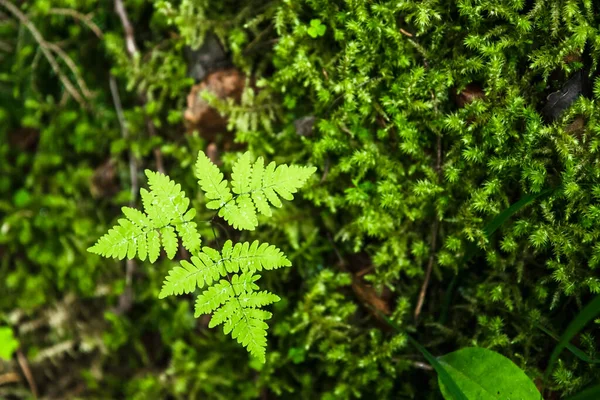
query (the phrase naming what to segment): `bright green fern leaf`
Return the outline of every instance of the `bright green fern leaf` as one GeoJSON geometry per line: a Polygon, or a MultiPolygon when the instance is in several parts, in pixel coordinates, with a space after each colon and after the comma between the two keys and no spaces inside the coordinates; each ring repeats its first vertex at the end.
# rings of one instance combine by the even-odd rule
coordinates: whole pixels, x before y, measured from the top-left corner
{"type": "Polygon", "coordinates": [[[209,158],[200,150],[195,167],[195,174],[199,181],[198,183],[208,199],[213,200],[206,204],[206,207],[210,209],[218,209],[222,207],[232,199],[232,195],[228,183],[224,178],[223,175],[217,166],[211,162],[209,158]]]}
{"type": "MultiPolygon", "coordinates": [[[[280,249],[267,243],[251,242],[237,243],[227,240],[220,251],[209,247],[201,247],[201,239],[194,219],[196,213],[179,185],[162,173],[147,171],[149,190],[141,189],[140,193],[144,212],[130,207],[122,207],[124,217],[88,251],[107,257],[124,258],[156,261],[162,248],[169,259],[175,258],[180,242],[191,254],[189,261],[183,260],[168,272],[158,298],[194,292],[197,288],[205,290],[196,298],[194,315],[212,314],[209,328],[223,324],[224,332],[232,336],[260,361],[264,363],[268,326],[265,321],[271,317],[271,312],[261,309],[281,300],[278,296],[267,291],[260,291],[255,282],[261,277],[256,272],[291,266],[290,261],[280,249]]],[[[314,172],[316,168],[270,164],[265,168],[263,157],[253,162],[248,151],[233,165],[231,187],[219,169],[204,153],[200,152],[195,167],[195,174],[207,200],[206,208],[214,210],[233,227],[240,230],[254,230],[258,223],[257,214],[271,216],[271,206],[282,207],[281,198],[289,201],[314,172]]]]}
{"type": "Polygon", "coordinates": [[[214,313],[209,324],[209,328],[214,327],[228,320],[228,317],[247,308],[259,308],[280,301],[280,297],[267,291],[257,292],[245,293],[227,301],[227,303],[217,310],[214,313]]]}
{"type": "Polygon", "coordinates": [[[105,257],[124,258],[132,259],[136,257],[143,261],[148,258],[150,262],[155,262],[160,254],[161,242],[168,258],[172,259],[175,255],[179,244],[178,235],[181,239],[183,246],[191,252],[195,252],[200,249],[201,241],[196,224],[193,220],[196,211],[192,209],[188,210],[190,202],[179,185],[163,174],[146,170],[150,191],[141,188],[140,192],[145,213],[130,207],[123,207],[122,212],[126,218],[119,219],[118,224],[101,237],[96,244],[87,250],[105,257]]]}
{"type": "Polygon", "coordinates": [[[278,165],[272,162],[265,168],[263,158],[259,157],[256,162],[252,163],[249,151],[242,155],[233,166],[231,185],[233,189],[234,196],[226,181],[216,165],[212,163],[204,153],[200,152],[196,165],[196,175],[199,179],[199,183],[209,201],[206,208],[219,209],[218,215],[223,218],[236,229],[243,230],[254,230],[258,224],[257,211],[266,216],[272,216],[271,206],[282,207],[280,197],[286,200],[292,200],[294,193],[305,184],[309,177],[317,170],[313,167],[278,165]]]}
{"type": "Polygon", "coordinates": [[[209,286],[220,278],[226,276],[224,264],[215,262],[206,252],[207,248],[205,247],[203,252],[191,258],[191,263],[185,260],[181,261],[180,266],[173,268],[165,279],[159,298],[163,298],[170,295],[178,295],[192,292],[197,288],[203,288],[205,284],[209,286]]]}
{"type": "Polygon", "coordinates": [[[230,281],[225,279],[206,290],[197,298],[195,316],[214,312],[208,327],[214,327],[220,324],[224,324],[224,332],[231,335],[253,355],[263,362],[265,358],[266,338],[268,326],[264,321],[271,317],[271,313],[259,308],[280,301],[279,297],[267,291],[258,292],[255,282],[259,277],[248,271],[239,275],[233,275],[230,281]]]}
{"type": "Polygon", "coordinates": [[[254,230],[258,223],[254,207],[248,196],[249,195],[239,196],[237,202],[231,201],[225,204],[223,208],[220,209],[218,215],[226,220],[230,225],[239,230],[254,230]]]}
{"type": "Polygon", "coordinates": [[[195,308],[195,318],[203,314],[208,314],[215,311],[229,300],[238,296],[244,293],[250,293],[259,288],[254,282],[261,277],[250,273],[244,273],[239,275],[233,275],[230,281],[225,279],[221,280],[216,284],[210,287],[197,297],[195,308]]]}
{"type": "Polygon", "coordinates": [[[236,162],[233,167],[232,178],[232,182],[233,192],[239,195],[241,194],[250,192],[250,187],[252,175],[252,166],[249,152],[245,152],[236,162]]]}
{"type": "Polygon", "coordinates": [[[239,343],[246,347],[249,352],[264,364],[265,360],[265,352],[267,341],[266,337],[268,325],[264,321],[272,317],[272,313],[260,309],[248,308],[241,312],[233,315],[224,323],[224,330],[225,334],[231,333],[232,337],[239,343]]]}
{"type": "Polygon", "coordinates": [[[277,247],[266,243],[260,244],[257,240],[250,244],[249,242],[239,243],[233,246],[231,240],[227,240],[223,246],[222,255],[226,271],[232,273],[236,273],[239,271],[261,271],[262,269],[269,270],[291,266],[291,262],[287,258],[277,247]]]}
{"type": "Polygon", "coordinates": [[[231,240],[227,240],[224,245],[221,253],[209,247],[204,247],[201,252],[191,258],[191,263],[185,260],[180,261],[180,266],[174,267],[164,281],[159,298],[193,292],[197,288],[208,286],[231,273],[260,271],[264,269],[268,270],[290,266],[290,262],[284,254],[277,247],[265,243],[261,244],[257,241],[252,242],[238,243],[234,246],[231,240]]]}

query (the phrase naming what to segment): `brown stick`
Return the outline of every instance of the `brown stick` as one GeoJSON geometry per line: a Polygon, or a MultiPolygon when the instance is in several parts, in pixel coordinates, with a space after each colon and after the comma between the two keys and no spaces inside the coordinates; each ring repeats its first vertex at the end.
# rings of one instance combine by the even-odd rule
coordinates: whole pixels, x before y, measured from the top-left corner
{"type": "MultiPolygon", "coordinates": [[[[125,34],[126,47],[129,55],[132,58],[136,57],[139,51],[135,41],[135,33],[122,0],[115,0],[115,10],[121,21],[125,34]]],[[[165,173],[161,149],[155,148],[153,151],[155,158],[156,166],[158,171],[164,174],[165,173]]],[[[155,136],[156,132],[154,124],[149,120],[147,120],[147,125],[150,136],[155,136]]],[[[146,103],[145,97],[141,100],[146,103]]]]}
{"type": "Polygon", "coordinates": [[[59,78],[65,88],[74,99],[83,106],[87,106],[85,101],[77,89],[73,85],[69,79],[65,76],[49,48],[47,43],[42,35],[24,13],[23,13],[13,4],[6,0],[0,0],[0,4],[7,9],[11,13],[27,28],[38,43],[42,52],[59,78]]]}
{"type": "Polygon", "coordinates": [[[103,39],[103,33],[101,29],[94,23],[90,15],[85,15],[73,9],[65,8],[53,8],[49,10],[50,15],[51,14],[69,16],[84,23],[98,38],[103,39]]]}
{"type": "Polygon", "coordinates": [[[53,43],[48,42],[46,44],[50,50],[54,51],[64,62],[71,71],[75,77],[75,79],[81,91],[86,98],[91,98],[92,94],[81,75],[80,71],[78,67],[71,57],[59,46],[53,43]]]}
{"type": "Polygon", "coordinates": [[[119,17],[122,23],[125,34],[126,47],[130,57],[134,57],[138,53],[138,49],[135,41],[134,30],[131,24],[126,10],[122,0],[115,0],[115,11],[119,17]]]}
{"type": "MultiPolygon", "coordinates": [[[[424,303],[427,290],[430,280],[431,274],[435,259],[436,251],[437,238],[439,227],[439,220],[436,215],[431,232],[431,245],[430,254],[424,280],[420,291],[416,307],[415,308],[414,316],[415,320],[418,320],[424,303]]],[[[437,148],[437,153],[436,170],[438,174],[438,178],[441,174],[441,163],[442,159],[441,148],[441,134],[438,134],[436,146],[437,148]]]]}
{"type": "Polygon", "coordinates": [[[423,282],[419,295],[417,304],[415,308],[414,316],[415,320],[419,318],[424,302],[431,275],[432,269],[435,260],[435,256],[437,233],[440,222],[436,219],[432,227],[431,236],[431,246],[430,255],[424,281],[423,282]]]}
{"type": "Polygon", "coordinates": [[[399,31],[406,36],[411,37],[413,37],[413,33],[412,35],[411,33],[407,31],[402,28],[400,28],[399,31]]]}
{"type": "Polygon", "coordinates": [[[17,373],[11,372],[0,375],[0,386],[9,383],[19,382],[21,380],[20,376],[17,373]]]}
{"type": "MultiPolygon", "coordinates": [[[[153,149],[153,151],[157,170],[163,174],[165,174],[164,164],[163,161],[161,149],[157,147],[153,149]]],[[[150,136],[155,136],[156,134],[156,129],[154,125],[150,119],[146,117],[147,128],[148,126],[148,131],[150,136]]]]}
{"type": "MultiPolygon", "coordinates": [[[[116,311],[117,314],[123,314],[130,310],[133,304],[133,291],[131,287],[132,282],[132,278],[136,268],[136,263],[129,258],[126,262],[126,287],[119,299],[119,305],[116,311]]],[[[111,74],[109,84],[114,104],[121,130],[122,137],[126,140],[129,138],[129,133],[124,115],[116,80],[111,74]]],[[[132,150],[129,150],[129,174],[130,172],[131,195],[129,203],[130,207],[134,207],[136,202],[139,185],[137,172],[138,170],[137,160],[132,150]]]]}
{"type": "MultiPolygon", "coordinates": [[[[121,130],[122,137],[126,140],[129,139],[129,133],[124,115],[116,80],[112,74],[109,79],[109,83],[114,105],[117,115],[121,130]]],[[[129,154],[129,167],[131,186],[131,191],[130,206],[134,206],[137,198],[137,194],[139,190],[139,186],[137,172],[138,169],[136,157],[130,149],[129,154]]]]}
{"type": "Polygon", "coordinates": [[[36,384],[30,369],[26,358],[19,348],[16,352],[18,362],[24,374],[29,386],[34,398],[37,399],[38,397],[38,393],[36,384]]]}

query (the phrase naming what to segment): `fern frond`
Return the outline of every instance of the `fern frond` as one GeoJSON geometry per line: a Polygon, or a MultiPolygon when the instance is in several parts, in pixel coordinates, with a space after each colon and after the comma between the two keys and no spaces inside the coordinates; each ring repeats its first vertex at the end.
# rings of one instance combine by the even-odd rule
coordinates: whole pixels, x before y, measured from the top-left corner
{"type": "Polygon", "coordinates": [[[165,279],[163,286],[159,294],[159,298],[193,292],[197,288],[211,285],[229,273],[248,272],[252,273],[263,269],[270,270],[282,267],[292,266],[290,262],[280,249],[267,243],[260,244],[259,241],[238,243],[234,247],[231,240],[227,240],[224,245],[221,253],[209,247],[204,247],[201,252],[191,258],[191,263],[185,260],[181,261],[179,266],[173,268],[165,279]]]}
{"type": "Polygon", "coordinates": [[[261,277],[250,273],[243,273],[239,275],[233,275],[230,281],[223,279],[214,285],[210,287],[197,297],[194,314],[196,318],[203,314],[208,314],[215,311],[229,300],[241,294],[250,293],[259,287],[254,283],[261,277]]]}
{"type": "Polygon", "coordinates": [[[226,276],[226,272],[223,263],[216,263],[206,252],[208,248],[206,246],[203,251],[196,256],[191,257],[191,263],[183,259],[178,266],[169,271],[169,275],[165,279],[160,293],[158,298],[163,298],[170,295],[178,295],[192,292],[197,288],[203,288],[205,284],[209,286],[220,278],[226,276]]]}
{"type": "Polygon", "coordinates": [[[240,230],[254,230],[258,223],[258,222],[254,206],[248,195],[238,197],[237,202],[230,201],[223,206],[219,211],[218,215],[223,218],[234,228],[240,230]]]}
{"type": "Polygon", "coordinates": [[[227,334],[231,333],[232,337],[239,343],[246,347],[249,352],[264,364],[267,341],[266,339],[268,326],[264,321],[271,318],[272,314],[270,312],[259,309],[251,308],[247,308],[241,312],[232,316],[224,325],[224,333],[227,334]]]}
{"type": "Polygon", "coordinates": [[[280,301],[280,297],[267,291],[244,293],[235,298],[228,300],[227,303],[214,312],[208,327],[210,328],[217,326],[226,321],[234,314],[247,308],[259,308],[280,301]]]}
{"type": "Polygon", "coordinates": [[[252,194],[257,208],[263,215],[270,216],[271,212],[270,208],[265,207],[263,195],[274,207],[282,207],[279,197],[289,201],[294,199],[293,193],[296,193],[306,182],[311,175],[316,171],[316,167],[296,166],[289,166],[284,164],[277,166],[272,162],[264,169],[264,160],[260,157],[255,163],[253,168],[262,171],[262,185],[257,182],[253,182],[252,194]]]}
{"type": "Polygon", "coordinates": [[[278,166],[272,161],[265,169],[264,160],[261,156],[253,165],[249,152],[244,153],[236,162],[233,167],[231,186],[235,195],[232,194],[227,181],[223,177],[217,166],[213,164],[203,152],[199,152],[196,168],[196,175],[199,179],[199,183],[209,201],[206,208],[219,209],[218,215],[222,217],[237,230],[254,230],[258,223],[257,212],[267,216],[272,216],[271,206],[278,207],[282,206],[281,198],[292,201],[294,195],[306,182],[311,175],[316,171],[316,167],[288,166],[284,164],[278,166]]]}
{"type": "MultiPolygon", "coordinates": [[[[169,260],[175,257],[180,238],[183,246],[193,254],[189,261],[183,260],[167,273],[158,298],[194,292],[197,288],[207,288],[196,298],[194,316],[213,313],[209,327],[223,324],[223,329],[261,361],[265,361],[266,338],[268,326],[265,321],[271,317],[271,313],[261,308],[281,300],[278,296],[267,291],[259,291],[255,282],[261,277],[255,272],[291,266],[289,259],[275,246],[256,241],[233,244],[232,240],[227,240],[220,252],[210,247],[201,247],[201,240],[194,218],[197,210],[190,208],[190,201],[180,187],[166,175],[146,170],[150,190],[140,189],[144,212],[128,207],[121,208],[125,217],[120,219],[117,224],[87,250],[106,257],[148,259],[152,262],[156,261],[163,247],[169,260]]],[[[271,216],[271,206],[282,207],[281,198],[292,201],[293,195],[308,179],[314,172],[316,168],[269,164],[265,169],[262,157],[253,163],[247,151],[233,166],[231,187],[218,168],[204,153],[200,152],[195,167],[195,176],[208,201],[206,207],[215,211],[236,229],[254,230],[258,223],[257,213],[271,216]]]]}
{"type": "Polygon", "coordinates": [[[140,192],[145,213],[139,210],[129,207],[123,207],[122,212],[126,218],[118,219],[118,224],[101,237],[94,246],[90,247],[87,251],[106,257],[112,257],[120,259],[127,258],[132,259],[137,255],[140,260],[144,261],[147,257],[150,262],[155,262],[160,254],[161,242],[169,260],[175,256],[178,245],[178,235],[181,239],[183,246],[191,252],[195,252],[199,250],[201,242],[196,223],[192,221],[195,214],[195,209],[188,210],[190,202],[179,185],[163,174],[146,170],[150,191],[141,188],[140,192]]]}
{"type": "Polygon", "coordinates": [[[253,355],[263,362],[265,358],[266,338],[268,326],[264,321],[271,317],[271,313],[259,308],[280,301],[279,297],[267,291],[257,292],[258,287],[254,282],[260,277],[249,272],[245,272],[240,275],[233,275],[230,281],[224,279],[206,290],[197,298],[195,312],[195,316],[198,317],[203,314],[214,313],[209,324],[210,328],[224,323],[224,334],[230,334],[253,355]]]}
{"type": "Polygon", "coordinates": [[[208,199],[213,200],[206,204],[206,207],[210,209],[219,209],[229,202],[232,198],[232,195],[226,179],[225,181],[223,175],[217,166],[200,150],[195,167],[195,174],[199,181],[198,183],[208,199]]]}
{"type": "Polygon", "coordinates": [[[257,240],[251,244],[248,242],[238,243],[233,247],[232,240],[225,241],[222,251],[222,256],[227,272],[232,273],[236,273],[240,270],[244,272],[249,271],[261,271],[262,269],[269,270],[291,266],[291,263],[282,251],[273,245],[266,243],[260,244],[257,240]]]}

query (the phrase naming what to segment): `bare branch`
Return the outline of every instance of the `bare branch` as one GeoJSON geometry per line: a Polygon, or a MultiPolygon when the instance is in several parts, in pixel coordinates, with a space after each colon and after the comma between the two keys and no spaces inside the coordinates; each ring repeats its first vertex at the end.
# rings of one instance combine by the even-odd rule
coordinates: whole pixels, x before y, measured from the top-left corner
{"type": "Polygon", "coordinates": [[[119,17],[123,26],[125,33],[126,47],[128,52],[131,57],[134,57],[138,53],[138,49],[135,40],[134,30],[129,20],[127,12],[125,8],[122,0],[115,0],[115,11],[119,17]]]}
{"type": "Polygon", "coordinates": [[[103,39],[103,33],[101,29],[94,23],[90,15],[85,15],[73,9],[63,8],[53,8],[49,10],[50,15],[51,14],[69,16],[84,23],[98,38],[103,39]]]}
{"type": "MultiPolygon", "coordinates": [[[[129,133],[124,115],[116,80],[111,74],[109,82],[112,97],[118,119],[121,129],[122,137],[127,140],[129,137],[129,133]]],[[[137,161],[132,151],[130,149],[129,156],[129,168],[131,184],[131,197],[130,204],[131,206],[135,205],[139,188],[139,185],[137,177],[137,161]]]]}
{"type": "Polygon", "coordinates": [[[27,360],[20,348],[16,353],[18,362],[24,374],[34,398],[37,399],[38,395],[37,386],[34,379],[27,360]]]}
{"type": "MultiPolygon", "coordinates": [[[[425,298],[430,279],[430,278],[436,255],[436,247],[440,221],[436,214],[434,223],[432,227],[431,236],[431,244],[430,255],[424,281],[421,288],[416,308],[415,309],[414,316],[415,320],[418,320],[425,298]]],[[[439,183],[442,179],[442,135],[440,132],[436,132],[437,136],[436,145],[436,163],[435,168],[439,183]]],[[[437,105],[437,99],[434,93],[431,91],[431,97],[433,102],[435,114],[440,114],[437,105]]]]}
{"type": "Polygon", "coordinates": [[[76,64],[68,54],[59,46],[53,43],[47,42],[46,44],[50,50],[54,51],[64,62],[71,71],[75,77],[75,79],[82,92],[85,97],[89,99],[93,96],[82,77],[79,69],[76,64]]]}
{"type": "Polygon", "coordinates": [[[30,32],[39,45],[42,52],[59,78],[68,93],[79,103],[83,106],[88,106],[82,96],[67,77],[64,74],[49,48],[47,43],[44,38],[31,21],[13,4],[6,0],[0,0],[0,5],[4,7],[20,21],[30,32]]]}
{"type": "MultiPolygon", "coordinates": [[[[135,33],[130,21],[122,0],[115,0],[115,11],[118,15],[122,23],[125,34],[126,46],[129,56],[133,59],[139,52],[139,51],[135,41],[135,33]]],[[[162,155],[160,148],[154,148],[153,151],[155,157],[156,167],[158,171],[164,174],[165,173],[162,155]]],[[[150,136],[156,136],[156,128],[150,119],[146,118],[146,122],[150,136]]],[[[141,100],[146,103],[145,95],[141,100]]]]}
{"type": "Polygon", "coordinates": [[[436,244],[439,225],[439,221],[436,216],[436,219],[432,227],[431,236],[431,244],[430,255],[425,275],[424,281],[421,288],[419,295],[417,304],[415,308],[414,316],[415,320],[419,318],[424,302],[427,290],[429,283],[432,270],[435,259],[436,244]]]}
{"type": "Polygon", "coordinates": [[[1,375],[0,376],[0,386],[5,384],[18,382],[21,380],[20,376],[16,373],[12,372],[8,372],[1,375]]]}
{"type": "MultiPolygon", "coordinates": [[[[133,291],[131,287],[132,282],[132,278],[136,268],[136,263],[132,260],[126,260],[126,288],[119,299],[119,305],[116,311],[119,315],[128,311],[133,304],[133,291]]],[[[122,137],[127,140],[129,137],[129,133],[124,115],[116,80],[111,74],[109,82],[111,92],[114,104],[121,130],[122,137]]],[[[133,153],[130,149],[129,154],[129,167],[131,190],[130,206],[134,207],[136,202],[139,185],[137,171],[138,170],[137,161],[133,153]]]]}

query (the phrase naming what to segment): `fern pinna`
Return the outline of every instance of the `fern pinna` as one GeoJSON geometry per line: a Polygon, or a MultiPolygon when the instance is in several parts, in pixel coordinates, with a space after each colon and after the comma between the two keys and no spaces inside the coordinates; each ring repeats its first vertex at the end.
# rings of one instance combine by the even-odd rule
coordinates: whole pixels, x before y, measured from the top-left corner
{"type": "MultiPolygon", "coordinates": [[[[268,326],[265,321],[272,316],[264,307],[280,300],[278,296],[267,291],[260,291],[256,283],[260,271],[292,266],[290,261],[277,247],[256,241],[235,244],[228,239],[220,251],[202,245],[201,238],[194,220],[196,212],[180,186],[164,174],[145,170],[150,190],[140,189],[144,212],[130,207],[121,208],[125,216],[88,251],[106,257],[123,258],[156,261],[162,246],[168,259],[173,259],[180,243],[192,254],[190,261],[184,260],[168,272],[158,298],[194,292],[196,288],[205,290],[196,298],[195,317],[212,313],[209,328],[223,324],[224,332],[231,335],[253,355],[264,362],[268,326]]],[[[276,165],[273,161],[265,167],[262,156],[253,162],[248,152],[239,158],[234,165],[230,183],[204,153],[200,151],[195,167],[195,174],[207,200],[206,207],[213,210],[236,230],[254,230],[258,224],[257,214],[271,216],[271,206],[282,207],[281,199],[292,200],[294,194],[315,171],[314,167],[276,165]]]]}

